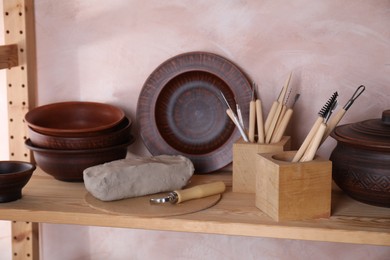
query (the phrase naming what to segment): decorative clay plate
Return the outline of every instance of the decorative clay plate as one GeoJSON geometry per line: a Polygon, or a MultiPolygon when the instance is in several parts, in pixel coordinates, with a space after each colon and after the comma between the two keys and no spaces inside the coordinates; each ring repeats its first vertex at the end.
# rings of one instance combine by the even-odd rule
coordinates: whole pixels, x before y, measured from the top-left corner
{"type": "Polygon", "coordinates": [[[248,113],[248,106],[251,95],[251,85],[246,76],[238,67],[228,60],[218,55],[205,52],[191,52],[176,56],[166,61],[154,70],[145,83],[140,94],[137,106],[137,121],[140,125],[141,137],[145,145],[152,155],[166,154],[171,155],[182,155],[188,157],[194,164],[196,173],[208,173],[219,169],[229,164],[232,160],[232,145],[240,136],[239,132],[226,114],[227,107],[223,100],[221,93],[222,92],[234,110],[236,102],[240,105],[245,123],[247,123],[248,113]]]}

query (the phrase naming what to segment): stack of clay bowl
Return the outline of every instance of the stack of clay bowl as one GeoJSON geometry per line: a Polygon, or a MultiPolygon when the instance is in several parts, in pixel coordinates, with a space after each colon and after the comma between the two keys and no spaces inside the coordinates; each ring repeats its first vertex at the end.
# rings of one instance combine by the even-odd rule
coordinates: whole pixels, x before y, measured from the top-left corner
{"type": "Polygon", "coordinates": [[[111,105],[94,102],[86,102],[76,101],[74,102],[68,102],[54,103],[38,107],[29,111],[25,116],[25,120],[28,125],[29,137],[24,144],[32,151],[37,165],[45,172],[62,181],[83,181],[83,172],[86,168],[112,161],[125,158],[127,153],[127,147],[134,141],[130,131],[132,121],[124,115],[123,110],[111,105]]]}

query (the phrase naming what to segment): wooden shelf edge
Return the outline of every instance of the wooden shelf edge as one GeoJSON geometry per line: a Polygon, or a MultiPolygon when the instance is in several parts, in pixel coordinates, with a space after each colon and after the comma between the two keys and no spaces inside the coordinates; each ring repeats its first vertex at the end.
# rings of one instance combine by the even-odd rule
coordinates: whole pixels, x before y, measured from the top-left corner
{"type": "MultiPolygon", "coordinates": [[[[91,208],[83,199],[87,191],[82,183],[66,183],[58,181],[49,176],[38,169],[23,191],[24,198],[15,202],[0,204],[0,220],[25,221],[41,223],[66,224],[155,230],[214,234],[225,235],[305,240],[386,246],[390,246],[390,209],[367,206],[355,201],[337,198],[340,206],[338,210],[331,218],[302,221],[278,222],[274,221],[254,206],[254,194],[233,193],[230,186],[223,195],[222,200],[214,206],[205,210],[194,213],[179,216],[146,218],[132,215],[121,215],[105,212],[91,208]]],[[[223,180],[229,187],[231,180],[231,173],[219,173],[208,175],[194,176],[192,181],[197,184],[218,180],[223,180]]]]}

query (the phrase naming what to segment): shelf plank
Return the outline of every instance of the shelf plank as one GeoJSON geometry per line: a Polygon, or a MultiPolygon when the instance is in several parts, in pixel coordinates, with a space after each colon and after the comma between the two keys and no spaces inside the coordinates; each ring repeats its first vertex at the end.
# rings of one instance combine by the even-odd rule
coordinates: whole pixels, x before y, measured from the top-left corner
{"type": "Polygon", "coordinates": [[[91,208],[84,200],[86,192],[83,183],[68,183],[55,180],[38,169],[23,191],[23,199],[13,202],[0,204],[0,219],[9,220],[64,224],[70,224],[159,230],[246,236],[322,241],[390,246],[390,209],[364,204],[348,198],[345,194],[335,187],[333,192],[332,215],[329,219],[321,219],[302,221],[294,221],[276,222],[255,207],[255,194],[235,193],[231,191],[231,172],[218,173],[205,175],[195,175],[192,180],[193,185],[218,180],[224,181],[228,188],[217,205],[202,211],[190,214],[172,217],[161,217],[145,218],[134,215],[122,215],[112,214],[91,208]]]}

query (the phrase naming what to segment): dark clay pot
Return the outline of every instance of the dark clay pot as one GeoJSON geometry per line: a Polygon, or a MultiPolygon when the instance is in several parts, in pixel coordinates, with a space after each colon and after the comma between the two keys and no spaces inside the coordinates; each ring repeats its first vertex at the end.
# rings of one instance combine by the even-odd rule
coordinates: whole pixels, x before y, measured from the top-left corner
{"type": "Polygon", "coordinates": [[[351,124],[336,127],[331,136],[337,140],[338,142],[330,157],[333,166],[332,173],[333,179],[338,186],[351,197],[359,201],[376,206],[390,207],[390,110],[385,110],[382,115],[382,119],[373,119],[351,124]]]}

